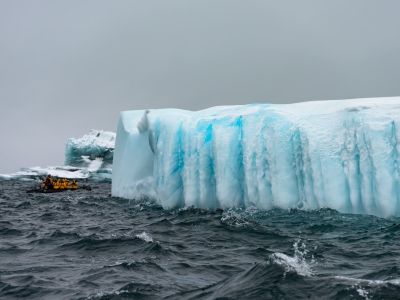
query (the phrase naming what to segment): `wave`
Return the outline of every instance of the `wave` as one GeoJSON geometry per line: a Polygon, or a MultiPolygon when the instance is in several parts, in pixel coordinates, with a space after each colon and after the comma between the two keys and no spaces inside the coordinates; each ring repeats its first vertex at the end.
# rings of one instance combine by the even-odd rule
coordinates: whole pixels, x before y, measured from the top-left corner
{"type": "Polygon", "coordinates": [[[103,267],[106,268],[120,268],[126,270],[140,270],[148,272],[146,273],[157,272],[165,272],[166,270],[161,266],[154,261],[152,260],[146,259],[142,259],[144,260],[136,261],[130,261],[132,262],[124,261],[117,261],[113,264],[107,265],[103,267]]]}
{"type": "Polygon", "coordinates": [[[142,232],[142,233],[136,235],[136,237],[148,243],[152,243],[153,242],[153,238],[147,233],[146,232],[142,232]]]}
{"type": "Polygon", "coordinates": [[[100,236],[94,234],[87,236],[83,236],[73,233],[63,233],[58,231],[53,233],[51,238],[40,239],[47,241],[52,238],[56,238],[57,239],[67,237],[79,240],[77,240],[70,242],[64,243],[58,247],[65,250],[68,250],[95,251],[93,252],[106,251],[109,249],[114,248],[118,245],[118,247],[133,247],[138,248],[145,252],[151,252],[168,254],[170,250],[163,248],[159,242],[155,242],[149,234],[145,232],[138,234],[129,233],[123,234],[115,234],[100,236]]]}
{"type": "MultiPolygon", "coordinates": [[[[52,293],[54,291],[47,289],[43,288],[42,286],[47,284],[52,286],[52,282],[46,280],[40,279],[35,276],[29,275],[15,275],[11,277],[13,284],[0,281],[0,297],[5,299],[8,298],[16,299],[27,298],[42,298],[52,293]]],[[[8,276],[8,281],[11,278],[8,276]]]]}
{"type": "Polygon", "coordinates": [[[391,279],[387,280],[378,280],[366,279],[356,278],[345,276],[334,276],[335,279],[343,281],[347,281],[353,284],[359,284],[373,286],[386,285],[388,284],[400,286],[400,278],[391,279]]]}
{"type": "Polygon", "coordinates": [[[131,283],[125,285],[119,289],[115,291],[101,291],[95,294],[85,298],[80,299],[94,300],[98,300],[115,299],[113,298],[122,299],[161,299],[157,294],[161,293],[162,287],[156,284],[131,283]]]}
{"type": "Polygon", "coordinates": [[[301,240],[296,240],[293,245],[294,251],[294,255],[290,256],[283,253],[277,252],[272,254],[269,258],[271,263],[274,263],[284,267],[286,272],[294,272],[302,276],[313,276],[312,265],[316,264],[313,255],[309,261],[307,258],[307,256],[309,253],[304,242],[301,242],[301,240]]]}

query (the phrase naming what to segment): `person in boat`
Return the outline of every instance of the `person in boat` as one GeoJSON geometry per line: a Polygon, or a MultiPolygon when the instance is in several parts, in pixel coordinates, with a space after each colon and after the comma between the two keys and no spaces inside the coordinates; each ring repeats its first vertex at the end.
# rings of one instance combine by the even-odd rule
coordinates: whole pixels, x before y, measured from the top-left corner
{"type": "Polygon", "coordinates": [[[60,179],[59,182],[59,189],[65,189],[65,184],[64,179],[60,179]]]}
{"type": "Polygon", "coordinates": [[[41,182],[40,187],[40,189],[45,190],[74,190],[79,188],[77,180],[69,180],[65,178],[62,179],[58,178],[54,178],[50,175],[49,175],[41,182]]]}
{"type": "Polygon", "coordinates": [[[78,188],[78,184],[76,180],[73,180],[70,184],[70,188],[73,189],[77,189],[78,188]]]}
{"type": "Polygon", "coordinates": [[[69,179],[68,181],[65,177],[63,180],[63,187],[64,189],[68,189],[69,187],[69,182],[70,184],[69,179]]]}
{"type": "Polygon", "coordinates": [[[47,189],[52,189],[54,186],[54,182],[50,174],[43,180],[42,184],[42,188],[47,189]]]}
{"type": "Polygon", "coordinates": [[[58,189],[58,179],[54,179],[53,182],[53,189],[58,189]]]}
{"type": "Polygon", "coordinates": [[[61,189],[61,181],[62,180],[58,179],[56,180],[55,181],[53,187],[54,185],[54,189],[61,189]]]}
{"type": "Polygon", "coordinates": [[[62,179],[60,179],[59,185],[59,189],[66,190],[66,189],[70,189],[70,181],[68,179],[64,178],[62,179]]]}

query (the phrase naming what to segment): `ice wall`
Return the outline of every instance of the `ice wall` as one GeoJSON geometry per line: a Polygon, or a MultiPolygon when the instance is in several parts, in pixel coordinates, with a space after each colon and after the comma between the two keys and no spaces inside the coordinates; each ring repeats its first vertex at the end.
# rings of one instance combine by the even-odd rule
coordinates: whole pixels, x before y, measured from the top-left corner
{"type": "Polygon", "coordinates": [[[153,198],[166,208],[190,206],[205,208],[255,207],[266,209],[275,207],[313,209],[328,207],[344,212],[373,214],[383,216],[400,215],[400,98],[375,98],[332,101],[324,101],[282,105],[256,104],[252,105],[217,107],[195,112],[173,109],[127,111],[121,113],[118,127],[112,177],[112,195],[132,199],[147,197],[153,198]]]}

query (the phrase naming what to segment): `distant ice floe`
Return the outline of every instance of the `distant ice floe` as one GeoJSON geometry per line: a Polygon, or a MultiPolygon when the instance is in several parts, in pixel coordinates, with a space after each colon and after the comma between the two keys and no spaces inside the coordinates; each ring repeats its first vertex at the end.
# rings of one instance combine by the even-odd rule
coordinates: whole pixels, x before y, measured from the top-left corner
{"type": "Polygon", "coordinates": [[[111,180],[113,155],[115,140],[115,133],[101,130],[91,130],[90,133],[80,138],[71,138],[67,140],[65,151],[65,166],[36,167],[24,168],[12,174],[0,174],[0,180],[9,180],[13,179],[26,180],[38,179],[48,175],[64,178],[73,179],[90,179],[102,181],[105,180],[111,180]]]}
{"type": "Polygon", "coordinates": [[[15,173],[9,174],[0,174],[0,179],[5,179],[3,180],[12,179],[29,180],[34,179],[48,175],[65,178],[73,178],[80,179],[87,178],[89,174],[86,169],[82,168],[73,167],[67,166],[56,166],[42,167],[36,166],[38,167],[27,168],[23,168],[15,173]]]}

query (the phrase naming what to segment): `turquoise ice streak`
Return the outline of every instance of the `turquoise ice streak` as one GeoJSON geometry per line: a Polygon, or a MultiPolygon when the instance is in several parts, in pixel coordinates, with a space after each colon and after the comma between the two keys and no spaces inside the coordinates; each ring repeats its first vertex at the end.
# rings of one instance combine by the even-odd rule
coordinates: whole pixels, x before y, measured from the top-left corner
{"type": "Polygon", "coordinates": [[[187,207],[214,208],[256,207],[261,209],[286,208],[317,209],[327,207],[346,213],[374,214],[380,216],[400,215],[400,167],[399,162],[400,142],[400,98],[377,98],[311,102],[283,105],[260,104],[217,107],[199,111],[188,111],[175,109],[139,110],[122,112],[119,121],[113,167],[112,195],[131,199],[152,198],[165,208],[187,207]]]}

